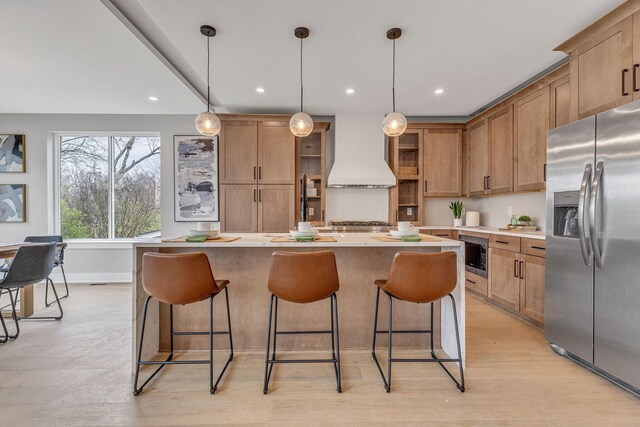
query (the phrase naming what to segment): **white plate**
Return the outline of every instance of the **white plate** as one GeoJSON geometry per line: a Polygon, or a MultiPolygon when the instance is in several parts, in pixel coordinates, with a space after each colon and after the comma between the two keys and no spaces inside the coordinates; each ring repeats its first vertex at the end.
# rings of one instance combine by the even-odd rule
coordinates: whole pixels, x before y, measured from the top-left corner
{"type": "Polygon", "coordinates": [[[290,230],[290,234],[293,238],[298,237],[314,237],[318,235],[318,231],[317,230],[305,231],[306,232],[295,230],[290,230]]]}
{"type": "Polygon", "coordinates": [[[205,236],[208,238],[206,239],[211,239],[218,238],[219,232],[219,230],[202,231],[198,230],[189,230],[188,232],[188,236],[191,237],[196,237],[205,236]]]}
{"type": "Polygon", "coordinates": [[[407,231],[389,230],[389,234],[393,237],[400,237],[416,236],[420,233],[414,230],[407,231]]]}

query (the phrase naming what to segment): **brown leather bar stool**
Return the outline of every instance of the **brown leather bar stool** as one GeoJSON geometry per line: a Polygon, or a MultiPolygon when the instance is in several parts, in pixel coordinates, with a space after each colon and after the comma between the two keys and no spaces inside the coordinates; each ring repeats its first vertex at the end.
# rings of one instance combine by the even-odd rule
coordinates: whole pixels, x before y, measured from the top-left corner
{"type": "Polygon", "coordinates": [[[342,392],[341,385],[338,312],[336,292],[340,289],[335,254],[331,251],[321,251],[304,253],[288,252],[273,252],[268,287],[271,294],[268,329],[267,347],[265,365],[265,373],[263,393],[268,394],[268,386],[272,370],[274,364],[287,363],[333,363],[335,371],[338,392],[342,392]],[[279,299],[294,303],[303,304],[321,301],[328,298],[331,302],[331,330],[297,331],[277,331],[278,303],[279,299]],[[304,359],[290,360],[276,359],[276,339],[278,335],[291,335],[294,334],[331,334],[332,348],[332,359],[304,359]],[[273,320],[273,349],[271,359],[269,355],[273,320]],[[273,311],[275,303],[275,317],[273,311]]]}
{"type": "Polygon", "coordinates": [[[144,311],[137,358],[137,363],[134,384],[134,396],[138,396],[149,382],[165,365],[178,364],[209,364],[210,394],[215,393],[218,384],[229,364],[233,359],[233,345],[230,316],[228,290],[227,286],[230,282],[226,280],[215,280],[206,254],[202,253],[169,254],[153,253],[145,253],[143,257],[142,269],[143,287],[148,295],[145,302],[144,311]],[[170,353],[165,361],[142,361],[141,359],[148,306],[152,297],[170,306],[170,353]],[[201,301],[209,299],[210,323],[209,331],[199,332],[175,332],[173,325],[173,305],[185,305],[201,301]],[[209,335],[209,360],[200,360],[174,361],[174,338],[178,335],[209,335]],[[213,378],[213,335],[229,335],[230,355],[214,385],[213,378]],[[213,330],[213,299],[224,290],[225,294],[227,312],[228,330],[217,332],[213,330]],[[140,369],[142,365],[160,365],[150,377],[138,388],[138,380],[140,369]]]}
{"type": "Polygon", "coordinates": [[[395,255],[387,280],[376,280],[377,291],[372,352],[372,358],[376,364],[381,375],[387,394],[391,389],[391,376],[392,362],[437,362],[454,382],[460,392],[464,392],[464,376],[461,355],[460,339],[455,300],[451,293],[457,285],[457,261],[456,254],[450,251],[439,253],[418,253],[400,252],[395,255]],[[458,358],[438,358],[434,352],[433,331],[433,303],[447,297],[451,299],[457,343],[458,358]],[[393,299],[421,304],[430,302],[430,312],[431,326],[429,330],[392,330],[393,299]],[[432,358],[422,359],[402,359],[392,358],[392,341],[393,333],[418,333],[430,335],[431,353],[432,358]],[[388,334],[388,372],[386,378],[376,356],[376,334],[388,334]],[[377,324],[380,295],[381,289],[389,297],[388,330],[378,330],[377,324]],[[459,365],[460,383],[443,364],[447,362],[457,362],[459,365]]]}

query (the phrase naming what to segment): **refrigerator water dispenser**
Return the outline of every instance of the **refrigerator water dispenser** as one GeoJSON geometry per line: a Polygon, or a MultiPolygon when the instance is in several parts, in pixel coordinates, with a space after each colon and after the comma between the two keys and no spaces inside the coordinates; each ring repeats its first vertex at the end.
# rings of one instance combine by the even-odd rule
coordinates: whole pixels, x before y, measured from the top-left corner
{"type": "Polygon", "coordinates": [[[566,192],[558,192],[554,193],[554,208],[553,231],[553,235],[558,237],[579,238],[578,223],[578,209],[579,191],[568,191],[566,192]]]}

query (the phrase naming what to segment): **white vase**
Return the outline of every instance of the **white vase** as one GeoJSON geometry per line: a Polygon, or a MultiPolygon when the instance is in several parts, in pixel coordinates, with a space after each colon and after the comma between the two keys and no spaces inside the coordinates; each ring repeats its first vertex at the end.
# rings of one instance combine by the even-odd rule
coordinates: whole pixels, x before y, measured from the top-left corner
{"type": "Polygon", "coordinates": [[[462,227],[462,219],[460,218],[458,218],[453,220],[453,226],[456,227],[462,227]]]}

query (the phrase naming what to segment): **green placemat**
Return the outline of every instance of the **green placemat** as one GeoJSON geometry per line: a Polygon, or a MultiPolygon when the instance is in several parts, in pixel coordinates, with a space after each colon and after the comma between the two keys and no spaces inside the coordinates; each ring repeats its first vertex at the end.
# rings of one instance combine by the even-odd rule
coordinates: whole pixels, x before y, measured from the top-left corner
{"type": "Polygon", "coordinates": [[[201,236],[196,236],[188,237],[184,240],[187,242],[204,242],[207,240],[207,236],[205,235],[201,236]]]}
{"type": "Polygon", "coordinates": [[[420,235],[416,235],[418,236],[406,236],[401,238],[402,241],[405,242],[419,242],[422,240],[420,235]]]}

